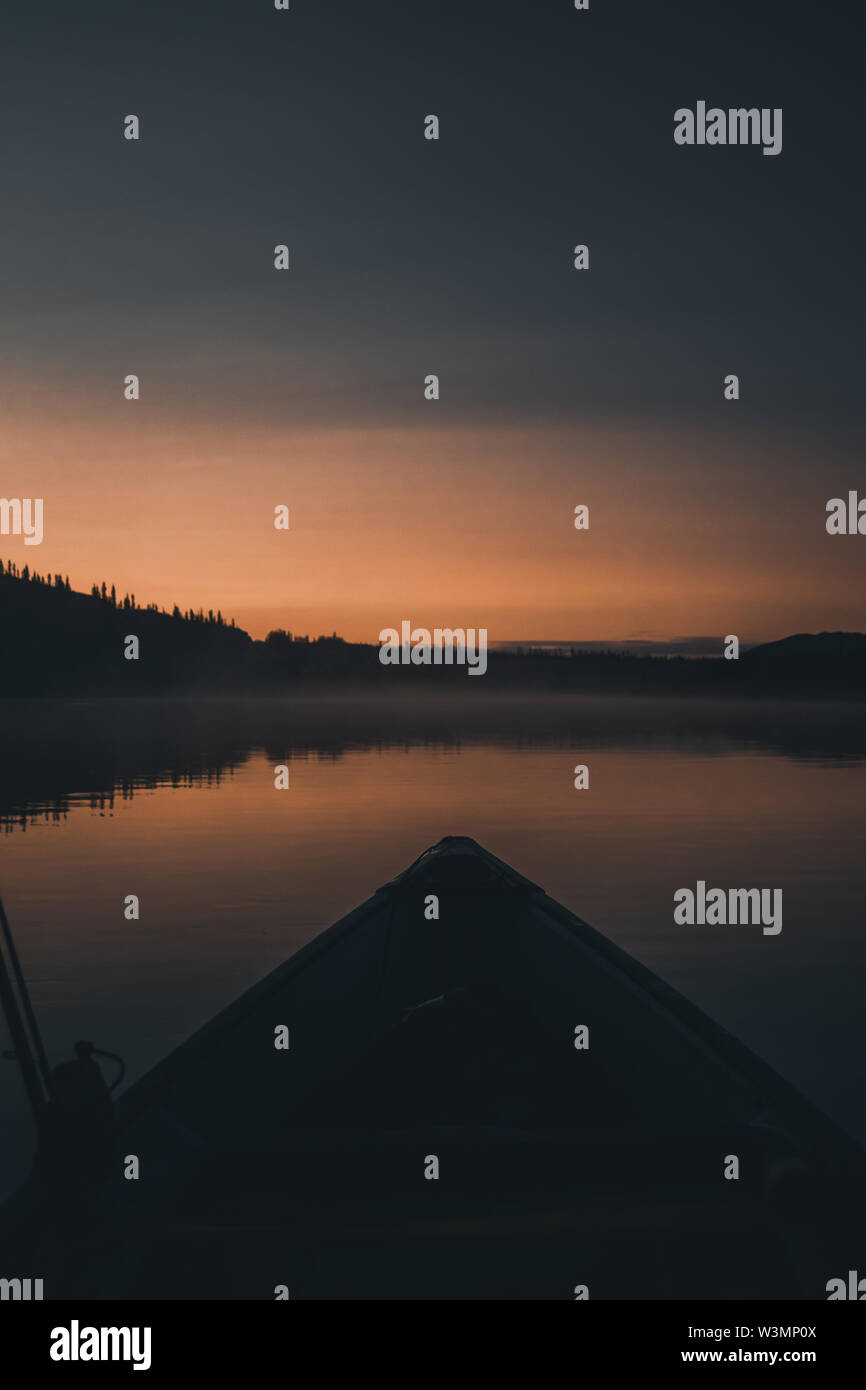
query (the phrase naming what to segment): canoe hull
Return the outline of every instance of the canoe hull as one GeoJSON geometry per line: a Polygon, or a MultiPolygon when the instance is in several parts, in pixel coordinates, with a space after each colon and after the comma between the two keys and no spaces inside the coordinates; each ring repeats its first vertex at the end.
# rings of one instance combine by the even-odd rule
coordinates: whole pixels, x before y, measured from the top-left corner
{"type": "Polygon", "coordinates": [[[227,1009],[121,1097],[116,1108],[116,1158],[110,1179],[70,1202],[32,1186],[16,1205],[19,1240],[37,1246],[51,1267],[45,1296],[268,1298],[285,1285],[293,1298],[574,1298],[577,1285],[596,1298],[824,1298],[827,1281],[862,1259],[862,1235],[849,1218],[866,1171],[862,1150],[770,1069],[661,981],[475,842],[450,836],[227,1009]],[[125,1180],[121,1159],[139,1158],[140,1179],[125,1180]],[[274,1046],[280,1028],[288,1031],[288,1047],[274,1046]]]}

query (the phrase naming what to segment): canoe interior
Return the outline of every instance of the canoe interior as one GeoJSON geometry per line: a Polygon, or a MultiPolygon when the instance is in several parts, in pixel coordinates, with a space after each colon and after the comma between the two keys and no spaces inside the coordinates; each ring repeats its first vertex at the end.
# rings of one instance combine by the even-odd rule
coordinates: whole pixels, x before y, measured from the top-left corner
{"type": "Polygon", "coordinates": [[[292,1298],[570,1298],[585,1284],[591,1298],[825,1298],[826,1281],[862,1261],[862,1230],[849,1216],[865,1172],[862,1151],[774,1073],[652,975],[470,839],[451,836],[232,1005],[123,1096],[117,1106],[117,1150],[110,1177],[75,1197],[28,1190],[17,1236],[46,1270],[46,1297],[269,1298],[284,1285],[292,1298]],[[138,1156],[140,1180],[124,1181],[122,1158],[138,1156]],[[725,1159],[740,1160],[740,1180],[724,1180],[725,1159]],[[589,1028],[589,1049],[574,1048],[576,1026],[589,1028]],[[289,1028],[289,1049],[273,1047],[278,1025],[289,1028]],[[424,915],[431,893],[439,898],[439,920],[424,915]],[[440,1177],[425,1177],[435,1156],[440,1177]]]}

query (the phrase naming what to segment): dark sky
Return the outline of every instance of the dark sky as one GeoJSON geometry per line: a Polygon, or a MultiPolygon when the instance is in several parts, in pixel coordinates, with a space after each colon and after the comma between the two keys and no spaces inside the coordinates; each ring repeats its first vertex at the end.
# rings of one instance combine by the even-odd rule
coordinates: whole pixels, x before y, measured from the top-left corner
{"type": "MultiPolygon", "coordinates": [[[[43,484],[24,468],[20,440],[37,438],[36,418],[79,432],[81,468],[109,469],[85,441],[118,427],[117,372],[138,371],[147,385],[148,427],[138,466],[157,471],[153,439],[183,436],[187,467],[193,429],[220,431],[423,428],[417,385],[430,370],[443,374],[436,429],[654,431],[653,468],[665,457],[657,431],[688,432],[693,491],[724,489],[725,463],[694,441],[725,439],[736,487],[759,473],[759,505],[809,509],[862,479],[863,395],[862,151],[864,128],[856,15],[804,3],[665,3],[595,0],[584,14],[566,0],[441,3],[296,0],[281,14],[267,0],[36,4],[7,0],[1,24],[3,213],[0,229],[1,359],[18,452],[4,456],[6,494],[43,484]],[[703,100],[710,105],[784,108],[783,153],[772,159],[756,148],[680,148],[673,143],[673,110],[703,100]],[[743,395],[733,410],[721,401],[721,379],[735,370],[743,395]],[[271,247],[289,243],[293,270],[275,279],[271,247]],[[143,123],[138,145],[122,140],[122,117],[134,111],[143,123]],[[589,243],[590,274],[572,270],[574,243],[589,243]],[[420,138],[427,112],[442,120],[438,144],[420,138]]],[[[126,440],[119,473],[85,474],[94,490],[133,485],[134,445],[126,440]]],[[[121,555],[88,531],[79,541],[100,574],[121,555]]],[[[476,490],[495,467],[496,449],[458,470],[476,490]]],[[[567,449],[542,475],[552,490],[568,483],[567,449]]],[[[639,629],[667,636],[682,625],[673,613],[639,629]]],[[[237,603],[273,609],[265,581],[237,603]]],[[[551,618],[550,636],[567,637],[568,605],[551,618]]],[[[492,483],[508,492],[521,468],[515,460],[492,483]]],[[[609,626],[588,636],[629,636],[612,610],[609,626]]],[[[339,594],[322,605],[340,627],[339,594]]],[[[512,618],[524,636],[533,606],[512,618]]],[[[371,471],[369,438],[358,454],[371,471]]],[[[735,501],[749,511],[748,488],[735,501]]]]}

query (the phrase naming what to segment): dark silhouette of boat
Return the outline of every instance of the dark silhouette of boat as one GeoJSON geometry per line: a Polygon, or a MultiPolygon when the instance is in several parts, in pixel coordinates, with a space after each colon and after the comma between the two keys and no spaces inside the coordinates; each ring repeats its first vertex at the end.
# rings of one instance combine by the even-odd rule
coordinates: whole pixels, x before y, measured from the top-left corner
{"type": "Polygon", "coordinates": [[[470,838],[449,836],[215,1018],[110,1105],[88,1048],[53,1074],[33,1177],[4,1210],[4,1276],[42,1277],[47,1298],[304,1298],[825,1299],[827,1282],[862,1262],[863,1151],[772,1070],[663,982],[470,838]]]}

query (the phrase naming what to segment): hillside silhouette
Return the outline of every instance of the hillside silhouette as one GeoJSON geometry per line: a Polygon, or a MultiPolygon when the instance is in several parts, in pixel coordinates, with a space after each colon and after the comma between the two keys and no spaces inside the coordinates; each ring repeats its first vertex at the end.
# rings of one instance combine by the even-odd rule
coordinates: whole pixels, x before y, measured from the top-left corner
{"type": "Polygon", "coordinates": [[[489,650],[487,675],[468,681],[465,666],[381,666],[375,644],[347,643],[335,633],[313,638],[277,629],[260,642],[217,613],[137,605],[135,595],[118,596],[114,586],[94,585],[88,595],[72,590],[67,576],[41,575],[0,560],[0,695],[15,696],[272,693],[319,689],[340,693],[358,689],[466,688],[594,693],[753,695],[801,696],[855,700],[866,698],[866,636],[859,633],[800,634],[746,650],[737,661],[561,648],[489,650]],[[125,660],[124,643],[129,634],[139,638],[140,660],[125,660]]]}

